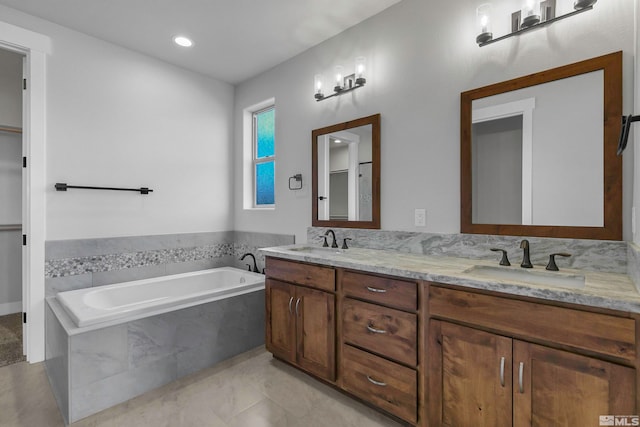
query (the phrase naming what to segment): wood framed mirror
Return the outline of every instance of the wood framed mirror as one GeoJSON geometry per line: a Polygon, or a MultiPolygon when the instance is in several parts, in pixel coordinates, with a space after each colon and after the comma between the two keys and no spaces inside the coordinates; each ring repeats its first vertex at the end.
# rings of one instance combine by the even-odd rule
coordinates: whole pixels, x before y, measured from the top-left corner
{"type": "Polygon", "coordinates": [[[622,240],[622,158],[616,155],[622,112],[622,51],[602,56],[461,93],[461,233],[612,240],[622,240]]]}
{"type": "Polygon", "coordinates": [[[318,129],[312,130],[312,225],[320,227],[358,228],[380,229],[380,115],[376,114],[318,129]]]}

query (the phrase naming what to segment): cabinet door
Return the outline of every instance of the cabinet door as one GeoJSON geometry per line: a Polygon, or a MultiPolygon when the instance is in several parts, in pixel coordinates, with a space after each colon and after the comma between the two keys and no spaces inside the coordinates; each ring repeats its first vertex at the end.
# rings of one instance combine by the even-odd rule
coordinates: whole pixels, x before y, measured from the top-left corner
{"type": "Polygon", "coordinates": [[[587,357],[524,342],[514,340],[513,372],[514,406],[514,427],[531,426],[541,427],[558,426],[598,426],[600,415],[623,415],[636,414],[635,401],[635,371],[631,368],[587,357]]]}
{"type": "Polygon", "coordinates": [[[335,381],[335,295],[326,292],[300,287],[296,287],[295,313],[297,317],[297,362],[299,366],[321,377],[331,381],[335,381]]]}
{"type": "Polygon", "coordinates": [[[296,338],[295,331],[295,317],[293,311],[293,307],[295,303],[295,287],[291,285],[271,279],[266,279],[266,346],[268,351],[281,358],[288,361],[295,362],[296,347],[295,342],[296,338]]]}
{"type": "Polygon", "coordinates": [[[491,427],[512,425],[512,396],[511,369],[512,339],[440,321],[431,321],[430,330],[429,368],[428,372],[430,425],[458,427],[491,427]]]}

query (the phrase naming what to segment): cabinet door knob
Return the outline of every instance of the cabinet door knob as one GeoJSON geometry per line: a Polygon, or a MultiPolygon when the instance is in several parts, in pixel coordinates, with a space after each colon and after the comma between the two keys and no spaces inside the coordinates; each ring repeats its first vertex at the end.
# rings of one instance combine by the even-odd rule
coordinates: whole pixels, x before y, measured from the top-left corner
{"type": "Polygon", "coordinates": [[[385,330],[373,328],[371,325],[367,325],[367,328],[370,332],[378,334],[385,334],[388,332],[385,330]]]}
{"type": "Polygon", "coordinates": [[[523,378],[524,372],[524,364],[525,363],[521,362],[519,364],[519,373],[518,377],[519,385],[519,391],[522,395],[524,392],[523,378]]]}
{"type": "Polygon", "coordinates": [[[375,288],[368,286],[367,285],[366,289],[371,292],[376,293],[385,293],[388,291],[385,289],[381,289],[375,288]]]}
{"type": "Polygon", "coordinates": [[[503,388],[505,385],[505,357],[501,357],[500,364],[500,383],[503,388]]]}
{"type": "Polygon", "coordinates": [[[292,314],[292,303],[294,298],[292,296],[289,301],[289,304],[288,305],[290,314],[292,314]]]}
{"type": "Polygon", "coordinates": [[[387,384],[383,382],[379,381],[377,381],[373,379],[369,376],[367,374],[367,380],[373,384],[378,386],[385,387],[387,386],[387,384]]]}
{"type": "Polygon", "coordinates": [[[301,300],[299,297],[296,302],[295,308],[296,316],[297,318],[299,315],[299,305],[301,300]]]}

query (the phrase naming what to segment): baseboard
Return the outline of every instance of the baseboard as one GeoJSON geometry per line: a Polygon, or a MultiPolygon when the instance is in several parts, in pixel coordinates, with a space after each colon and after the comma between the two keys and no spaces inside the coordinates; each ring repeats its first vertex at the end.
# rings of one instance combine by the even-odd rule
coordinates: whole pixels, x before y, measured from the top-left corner
{"type": "Polygon", "coordinates": [[[2,303],[0,305],[0,316],[16,313],[22,312],[22,303],[23,302],[19,301],[18,302],[2,303]]]}

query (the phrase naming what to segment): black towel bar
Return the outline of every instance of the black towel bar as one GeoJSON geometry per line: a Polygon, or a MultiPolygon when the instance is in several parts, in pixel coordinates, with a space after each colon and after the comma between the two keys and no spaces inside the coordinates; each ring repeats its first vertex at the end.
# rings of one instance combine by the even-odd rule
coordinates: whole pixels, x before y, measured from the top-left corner
{"type": "Polygon", "coordinates": [[[127,191],[131,191],[140,192],[140,194],[148,194],[154,190],[145,187],[137,188],[124,188],[108,187],[86,186],[75,186],[69,185],[65,183],[56,183],[54,188],[58,191],[66,191],[71,188],[74,189],[87,189],[104,190],[127,191]]]}

